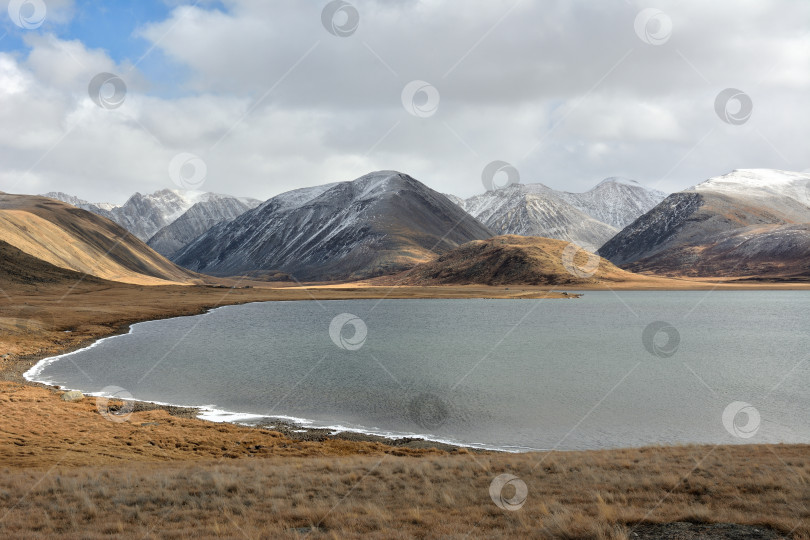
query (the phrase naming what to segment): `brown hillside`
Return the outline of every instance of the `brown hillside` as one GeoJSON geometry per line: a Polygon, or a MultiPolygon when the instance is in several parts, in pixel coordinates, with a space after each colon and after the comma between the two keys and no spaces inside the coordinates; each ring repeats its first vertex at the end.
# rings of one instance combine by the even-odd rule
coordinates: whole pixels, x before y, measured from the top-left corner
{"type": "Polygon", "coordinates": [[[409,272],[397,276],[402,284],[413,285],[456,285],[473,284],[496,285],[580,285],[613,282],[635,281],[643,278],[619,268],[601,257],[587,253],[564,241],[545,238],[504,235],[485,240],[469,242],[443,255],[431,262],[418,265],[409,272]]]}
{"type": "Polygon", "coordinates": [[[108,280],[135,284],[148,285],[195,282],[201,276],[180,268],[158,254],[126,230],[106,219],[86,211],[52,199],[36,196],[0,194],[0,238],[27,255],[57,267],[108,280]]]}

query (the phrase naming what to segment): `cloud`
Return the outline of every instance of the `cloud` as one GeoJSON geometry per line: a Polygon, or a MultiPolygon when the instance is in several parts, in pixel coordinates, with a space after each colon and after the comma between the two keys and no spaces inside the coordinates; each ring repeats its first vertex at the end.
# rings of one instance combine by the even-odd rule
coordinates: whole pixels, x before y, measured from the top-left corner
{"type": "Polygon", "coordinates": [[[65,190],[93,200],[121,200],[133,192],[172,187],[166,167],[176,153],[191,152],[205,160],[209,174],[203,189],[265,198],[291,188],[357,177],[373,169],[403,169],[438,190],[467,196],[481,191],[480,170],[496,158],[516,165],[524,182],[542,182],[560,189],[585,190],[605,176],[623,175],[665,190],[676,190],[739,167],[808,168],[805,148],[810,117],[806,96],[810,86],[810,35],[805,31],[810,9],[805,3],[740,1],[664,1],[656,4],[672,21],[672,33],[662,45],[645,44],[636,33],[633,22],[646,3],[472,1],[462,4],[433,1],[353,1],[361,18],[357,31],[343,38],[330,34],[320,21],[324,2],[229,0],[221,4],[175,5],[166,18],[135,30],[134,35],[147,39],[149,55],[116,64],[104,51],[86,48],[80,37],[38,32],[26,36],[27,55],[0,53],[0,153],[6,166],[0,175],[1,189],[28,192],[65,190]],[[749,121],[740,127],[723,123],[713,110],[716,95],[730,86],[750,94],[755,108],[749,121]],[[127,85],[126,101],[115,110],[100,109],[87,97],[87,83],[98,72],[116,73],[127,85]],[[414,79],[433,84],[441,98],[434,115],[418,119],[402,106],[402,89],[414,79]]]}

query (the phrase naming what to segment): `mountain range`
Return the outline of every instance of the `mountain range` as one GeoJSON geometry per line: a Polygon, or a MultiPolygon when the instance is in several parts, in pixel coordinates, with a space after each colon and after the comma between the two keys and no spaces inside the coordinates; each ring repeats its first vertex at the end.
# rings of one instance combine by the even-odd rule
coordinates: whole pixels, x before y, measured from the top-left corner
{"type": "Polygon", "coordinates": [[[610,239],[621,229],[652,208],[667,196],[662,192],[645,188],[633,180],[613,177],[605,179],[592,189],[583,193],[573,193],[554,190],[542,184],[515,184],[465,199],[455,198],[451,199],[498,234],[530,236],[539,236],[571,242],[594,251],[610,239]]]}
{"type": "Polygon", "coordinates": [[[501,283],[504,260],[517,267],[513,276],[539,283],[543,276],[521,270],[537,267],[537,244],[518,244],[512,235],[507,243],[477,244],[504,232],[576,243],[590,249],[624,270],[669,276],[807,280],[810,269],[810,174],[766,169],[744,169],[711,179],[669,196],[622,178],[608,178],[584,194],[557,191],[540,184],[514,185],[465,199],[442,195],[409,176],[395,171],[377,171],[350,182],[333,183],[285,192],[264,202],[221,195],[165,190],[149,195],[135,194],[122,206],[95,204],[62,193],[50,194],[74,206],[39,197],[3,195],[0,229],[9,245],[58,267],[112,279],[133,282],[186,282],[199,278],[197,272],[220,276],[243,275],[256,278],[310,281],[349,280],[391,275],[416,267],[426,283],[442,275],[460,283],[469,275],[479,275],[484,282],[501,283]],[[153,229],[147,246],[132,235],[145,237],[153,229]],[[124,223],[133,235],[109,221],[124,223]],[[120,253],[119,240],[131,254],[120,253]],[[170,257],[177,267],[154,251],[170,257]]]}
{"type": "Polygon", "coordinates": [[[43,195],[64,202],[114,221],[145,242],[152,238],[159,230],[171,224],[196,204],[201,203],[210,203],[206,209],[195,214],[208,221],[214,216],[229,216],[240,204],[247,209],[252,208],[261,203],[257,199],[239,198],[226,195],[189,191],[164,189],[145,195],[136,192],[122,205],[115,205],[107,203],[91,203],[77,197],[61,192],[53,192],[43,195]],[[218,204],[224,208],[217,209],[218,204]]]}
{"type": "Polygon", "coordinates": [[[670,195],[663,202],[631,224],[600,248],[599,253],[621,267],[638,272],[692,276],[765,276],[791,278],[810,275],[810,174],[766,169],[743,169],[710,179],[686,190],[670,195]]]}
{"type": "Polygon", "coordinates": [[[200,282],[203,277],[177,266],[155,252],[140,240],[120,226],[107,219],[90,212],[50,198],[36,196],[0,194],[0,234],[5,250],[19,258],[34,258],[43,262],[42,268],[56,267],[75,272],[79,279],[90,276],[112,281],[146,285],[152,285],[200,282]]]}
{"type": "Polygon", "coordinates": [[[319,280],[358,279],[396,272],[429,260],[463,243],[494,236],[490,230],[442,195],[407,175],[393,171],[378,171],[351,181],[290,192],[271,199],[231,221],[217,225],[193,241],[172,258],[177,264],[195,271],[216,275],[259,275],[275,272],[286,273],[299,280],[319,280]]]}

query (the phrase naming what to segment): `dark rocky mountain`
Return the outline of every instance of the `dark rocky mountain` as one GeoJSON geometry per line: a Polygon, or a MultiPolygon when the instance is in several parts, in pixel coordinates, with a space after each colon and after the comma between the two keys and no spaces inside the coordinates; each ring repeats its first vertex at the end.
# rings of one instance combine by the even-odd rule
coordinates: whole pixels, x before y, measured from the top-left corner
{"type": "Polygon", "coordinates": [[[760,169],[756,170],[736,170],[727,175],[710,179],[692,188],[669,196],[663,202],[628,226],[602,247],[598,253],[621,267],[634,271],[687,276],[774,276],[806,274],[807,266],[800,262],[810,243],[807,225],[810,221],[810,174],[760,169]]]}
{"type": "Polygon", "coordinates": [[[186,268],[215,275],[262,275],[271,272],[284,272],[299,280],[357,279],[397,272],[433,258],[470,240],[489,238],[492,232],[444,196],[407,175],[392,171],[381,171],[368,174],[356,180],[282,194],[243,214],[231,222],[218,224],[192,242],[174,256],[173,260],[186,268]]]}
{"type": "Polygon", "coordinates": [[[243,213],[251,209],[251,206],[235,198],[229,197],[222,197],[200,202],[195,204],[178,218],[168,225],[159,230],[147,243],[153,249],[166,257],[171,258],[175,253],[216,224],[231,221],[243,213]]]}

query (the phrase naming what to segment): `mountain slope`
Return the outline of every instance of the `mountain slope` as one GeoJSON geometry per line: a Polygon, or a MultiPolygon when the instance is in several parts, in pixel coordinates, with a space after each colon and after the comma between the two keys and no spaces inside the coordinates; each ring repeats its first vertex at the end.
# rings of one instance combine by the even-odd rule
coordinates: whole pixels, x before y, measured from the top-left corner
{"type": "MultiPolygon", "coordinates": [[[[170,224],[191,208],[194,204],[233,197],[211,193],[164,189],[145,195],[136,192],[124,204],[119,206],[88,202],[68,194],[57,192],[50,193],[44,196],[56,199],[89,211],[118,223],[143,241],[147,241],[162,228],[170,224]]],[[[246,198],[237,199],[252,208],[259,204],[258,200],[246,198]]]]}
{"type": "Polygon", "coordinates": [[[366,175],[356,180],[327,186],[321,193],[297,191],[275,197],[232,221],[215,226],[175,255],[174,261],[187,268],[216,275],[259,274],[274,271],[288,273],[300,280],[320,280],[361,278],[399,271],[424,261],[468,241],[493,236],[489,230],[443,196],[406,175],[392,171],[381,171],[366,175]],[[310,194],[315,196],[301,204],[310,194]]]}
{"type": "Polygon", "coordinates": [[[151,237],[147,243],[150,247],[165,257],[170,258],[178,251],[197,237],[218,223],[230,221],[252,208],[251,206],[235,198],[229,197],[221,197],[196,203],[178,218],[168,225],[161,229],[151,237]]]}
{"type": "Polygon", "coordinates": [[[509,235],[484,240],[472,241],[446,253],[433,261],[418,265],[397,281],[404,285],[465,285],[469,284],[502,285],[570,285],[628,281],[638,279],[635,275],[618,268],[608,261],[597,256],[580,251],[565,255],[569,242],[539,237],[528,237],[509,235]],[[578,274],[577,268],[584,269],[578,274]]]}
{"type": "Polygon", "coordinates": [[[539,236],[571,242],[590,249],[596,249],[617,233],[618,229],[594,219],[561,198],[557,192],[541,184],[516,184],[501,189],[474,196],[464,201],[463,208],[472,215],[498,234],[510,234],[528,236],[539,236]]]}
{"type": "Polygon", "coordinates": [[[802,273],[801,266],[795,259],[810,242],[806,237],[808,228],[801,226],[810,222],[810,174],[761,169],[757,170],[736,170],[729,174],[708,180],[687,190],[671,195],[656,207],[623,230],[600,249],[599,254],[626,269],[674,275],[705,276],[732,276],[790,274],[802,273]]]}
{"type": "Polygon", "coordinates": [[[141,284],[189,283],[197,281],[199,276],[178,267],[155,252],[121,227],[95,214],[49,198],[34,196],[1,194],[0,199],[0,237],[7,243],[32,257],[61,268],[113,281],[141,284]]]}
{"type": "Polygon", "coordinates": [[[93,276],[86,276],[80,273],[53,265],[26,253],[6,242],[0,240],[0,283],[4,288],[12,284],[34,285],[56,283],[75,283],[79,281],[86,283],[104,283],[100,279],[93,276]]]}
{"type": "Polygon", "coordinates": [[[608,224],[620,230],[628,225],[660,203],[667,195],[663,192],[646,188],[634,180],[616,177],[611,177],[603,180],[589,191],[582,193],[559,192],[559,196],[570,204],[597,220],[608,224]]]}
{"type": "Polygon", "coordinates": [[[115,220],[111,210],[116,206],[102,203],[100,204],[91,203],[80,198],[63,192],[50,192],[42,196],[52,198],[99,215],[108,219],[115,220]]]}

